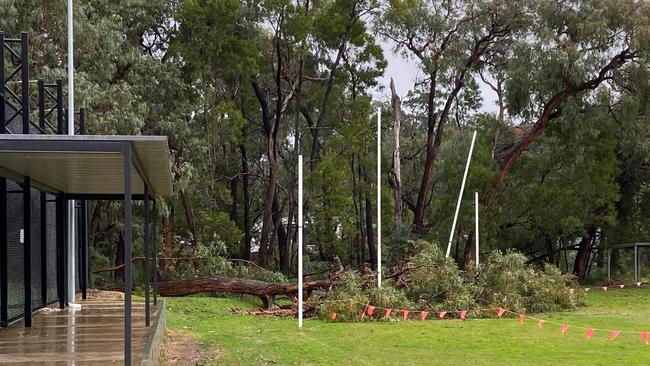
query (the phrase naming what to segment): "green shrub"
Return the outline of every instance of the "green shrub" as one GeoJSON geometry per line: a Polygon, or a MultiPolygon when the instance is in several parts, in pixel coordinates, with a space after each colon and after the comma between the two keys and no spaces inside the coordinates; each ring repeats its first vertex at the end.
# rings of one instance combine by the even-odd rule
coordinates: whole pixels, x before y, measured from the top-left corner
{"type": "Polygon", "coordinates": [[[321,298],[314,296],[308,300],[307,304],[318,304],[318,314],[320,318],[325,319],[332,313],[337,313],[337,320],[344,321],[358,321],[360,317],[369,301],[368,295],[363,292],[363,279],[355,272],[345,272],[339,276],[336,282],[336,286],[326,296],[321,298]]]}
{"type": "Polygon", "coordinates": [[[512,251],[506,253],[496,252],[491,253],[478,270],[471,269],[465,272],[460,271],[454,261],[444,257],[438,246],[421,241],[410,243],[418,250],[410,259],[401,279],[408,283],[395,283],[391,281],[385,281],[382,288],[370,287],[370,279],[361,276],[356,272],[345,272],[339,277],[333,290],[318,298],[311,299],[317,307],[318,315],[325,320],[333,312],[337,313],[336,321],[358,321],[368,303],[379,308],[373,316],[364,319],[382,320],[384,316],[383,308],[434,311],[451,311],[468,310],[473,317],[495,317],[495,308],[502,307],[512,311],[530,313],[556,311],[572,309],[586,304],[585,292],[577,290],[578,284],[574,276],[569,274],[563,274],[554,266],[549,264],[541,268],[526,264],[527,258],[522,254],[512,251]],[[569,288],[577,289],[571,295],[569,288]]]}
{"type": "Polygon", "coordinates": [[[457,265],[451,258],[445,258],[438,245],[424,245],[420,243],[420,252],[410,259],[410,266],[415,269],[408,272],[409,283],[404,290],[408,299],[417,304],[421,310],[458,310],[471,308],[474,304],[472,292],[473,285],[462,277],[457,265]]]}
{"type": "Polygon", "coordinates": [[[545,312],[572,309],[585,303],[585,297],[583,291],[575,291],[572,296],[569,292],[569,288],[576,288],[578,284],[574,276],[569,274],[563,274],[554,266],[547,263],[542,270],[526,264],[527,258],[522,254],[510,251],[505,254],[495,250],[481,267],[476,280],[477,291],[475,295],[478,307],[503,307],[516,312],[545,312]]]}

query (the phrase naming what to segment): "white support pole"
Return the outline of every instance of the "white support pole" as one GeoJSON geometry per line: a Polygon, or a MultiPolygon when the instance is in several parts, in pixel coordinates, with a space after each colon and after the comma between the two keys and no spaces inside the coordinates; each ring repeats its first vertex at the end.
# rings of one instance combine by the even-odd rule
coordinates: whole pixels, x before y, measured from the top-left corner
{"type": "Polygon", "coordinates": [[[303,321],[303,156],[299,154],[298,159],[298,327],[301,328],[303,321]]]}
{"type": "Polygon", "coordinates": [[[475,264],[477,270],[479,267],[479,197],[478,192],[475,192],[475,264]]]}
{"type": "Polygon", "coordinates": [[[448,245],[446,252],[446,257],[449,257],[455,229],[459,212],[460,207],[466,181],[471,160],[471,158],[476,138],[477,132],[475,129],[472,139],[467,160],[463,178],[456,207],[455,213],[450,234],[448,245]]]}
{"type": "Polygon", "coordinates": [[[380,106],[377,110],[377,284],[380,289],[382,280],[382,264],[381,241],[381,109],[380,106]]]}
{"type": "MultiPolygon", "coordinates": [[[[74,102],[74,57],[73,34],[73,0],[67,0],[67,65],[68,87],[68,101],[67,122],[68,135],[74,135],[74,115],[75,111],[74,102]]],[[[76,239],[77,229],[76,231],[75,201],[71,201],[69,205],[68,218],[68,266],[67,270],[68,286],[68,304],[75,304],[76,280],[76,239]]]]}

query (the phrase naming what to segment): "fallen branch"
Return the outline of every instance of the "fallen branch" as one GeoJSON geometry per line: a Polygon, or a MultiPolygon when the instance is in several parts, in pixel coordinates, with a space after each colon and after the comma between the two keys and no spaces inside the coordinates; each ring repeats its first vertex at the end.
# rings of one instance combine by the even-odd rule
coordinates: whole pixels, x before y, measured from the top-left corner
{"type": "MultiPolygon", "coordinates": [[[[168,261],[195,260],[200,260],[204,258],[188,257],[164,257],[162,258],[157,258],[158,261],[168,261]]],[[[119,265],[114,267],[97,269],[92,272],[96,274],[98,273],[116,271],[125,267],[124,263],[119,265]]],[[[137,257],[133,257],[131,261],[133,262],[137,261],[144,260],[144,256],[139,256],[137,257]]]]}
{"type": "MultiPolygon", "coordinates": [[[[231,293],[248,294],[257,296],[263,301],[263,306],[267,309],[271,308],[274,302],[275,296],[282,295],[293,295],[298,293],[298,284],[274,283],[255,280],[218,276],[199,278],[175,281],[158,282],[158,293],[162,296],[183,296],[201,293],[222,292],[231,293]]],[[[322,280],[320,281],[306,281],[303,286],[304,290],[308,295],[314,290],[328,290],[333,284],[332,280],[322,280]]]]}

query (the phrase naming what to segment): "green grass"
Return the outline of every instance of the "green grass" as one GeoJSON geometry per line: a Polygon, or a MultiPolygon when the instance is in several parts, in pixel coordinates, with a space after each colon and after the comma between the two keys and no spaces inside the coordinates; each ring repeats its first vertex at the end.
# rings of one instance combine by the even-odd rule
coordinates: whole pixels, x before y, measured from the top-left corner
{"type": "MultiPolygon", "coordinates": [[[[306,320],[302,330],[298,330],[296,319],[231,315],[230,308],[249,310],[257,308],[260,304],[253,298],[186,297],[166,299],[168,328],[183,331],[196,338],[207,348],[219,348],[224,354],[214,363],[221,365],[412,365],[545,365],[556,364],[577,365],[647,365],[650,361],[650,346],[644,346],[639,335],[622,333],[616,341],[609,341],[609,332],[595,332],[592,340],[585,340],[583,329],[571,328],[565,336],[560,336],[560,326],[546,323],[540,330],[533,319],[526,320],[522,326],[514,319],[449,320],[355,323],[334,323],[317,320],[306,320]]],[[[605,293],[594,289],[588,294],[589,306],[574,312],[535,315],[549,321],[596,328],[641,331],[650,331],[650,289],[613,289],[605,293]]]]}

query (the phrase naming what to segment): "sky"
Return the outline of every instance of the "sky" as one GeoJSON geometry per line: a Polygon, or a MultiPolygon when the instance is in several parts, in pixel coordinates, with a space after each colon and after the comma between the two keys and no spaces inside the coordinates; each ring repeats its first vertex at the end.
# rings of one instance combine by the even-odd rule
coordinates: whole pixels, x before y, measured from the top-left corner
{"type": "MultiPolygon", "coordinates": [[[[390,79],[393,78],[395,83],[397,94],[401,97],[405,97],[408,91],[412,89],[414,85],[414,81],[418,75],[418,70],[416,60],[407,60],[398,55],[394,54],[392,50],[392,44],[384,41],[379,41],[384,53],[384,55],[388,62],[388,65],[380,82],[383,87],[383,90],[376,92],[376,97],[385,100],[390,100],[390,79]]],[[[478,77],[478,81],[483,99],[483,105],[481,109],[483,112],[498,113],[498,108],[496,104],[496,94],[478,77]]]]}

